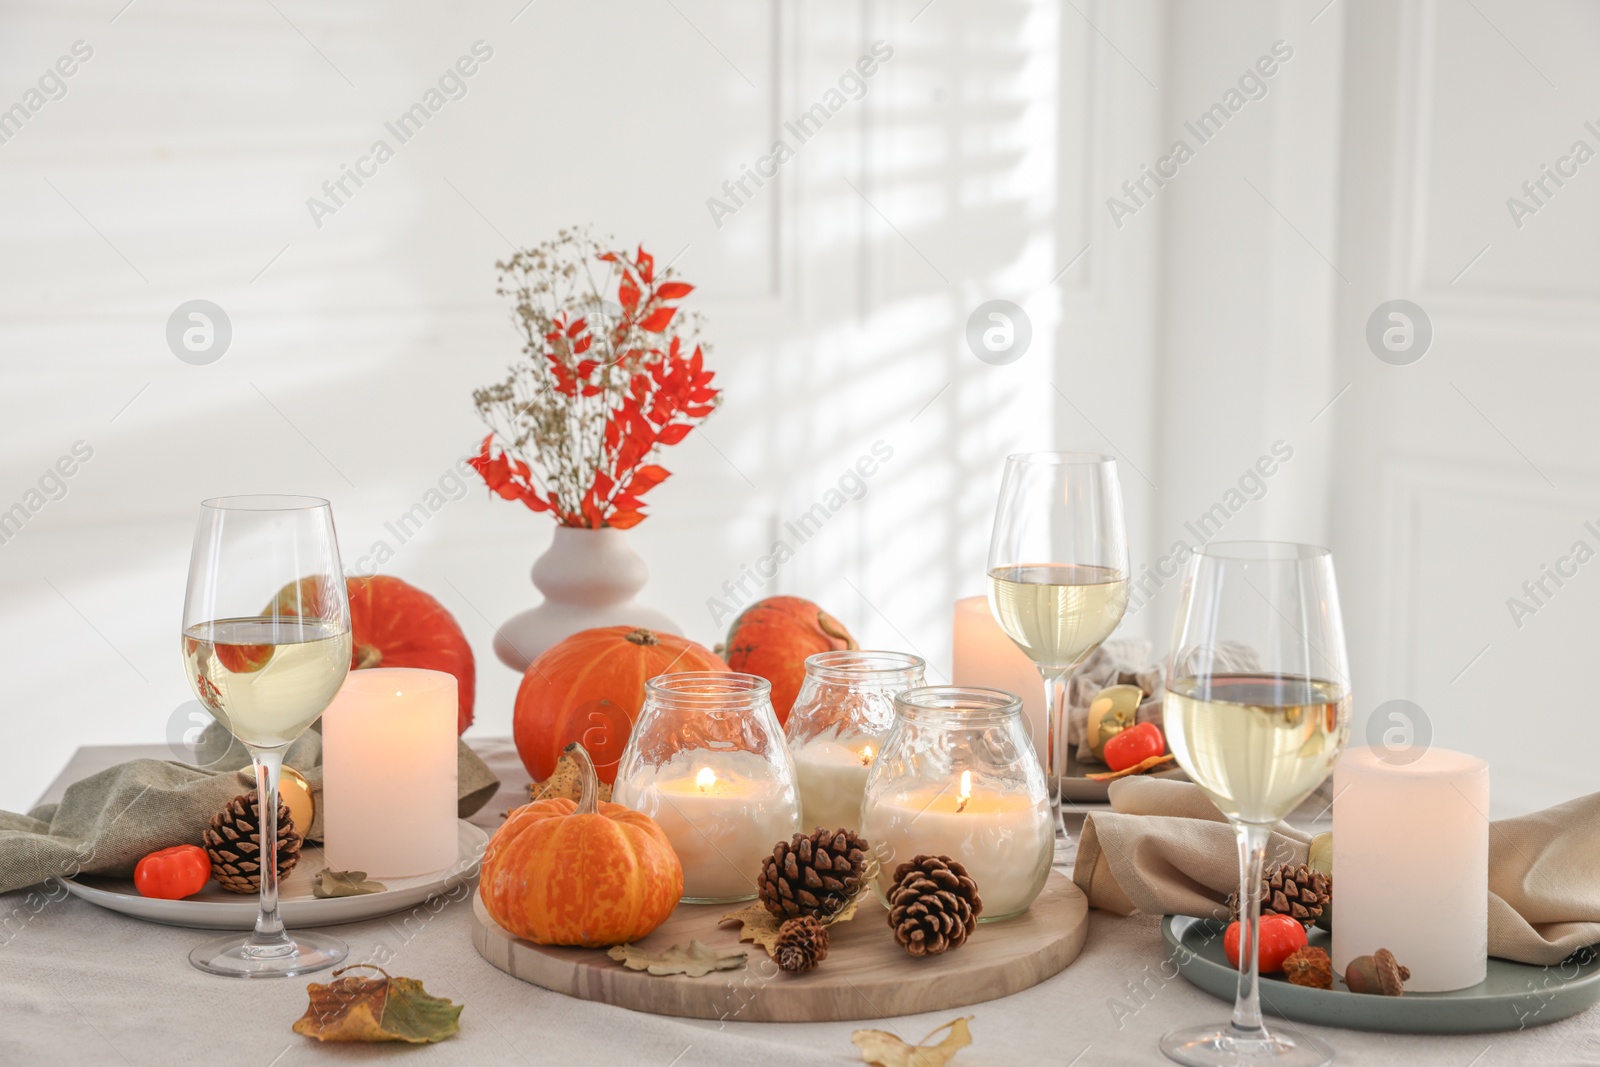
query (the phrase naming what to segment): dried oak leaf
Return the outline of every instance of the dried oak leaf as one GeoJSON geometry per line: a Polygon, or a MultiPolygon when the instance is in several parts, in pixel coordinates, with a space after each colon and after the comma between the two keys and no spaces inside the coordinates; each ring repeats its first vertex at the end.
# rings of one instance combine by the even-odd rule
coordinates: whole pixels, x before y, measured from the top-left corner
{"type": "MultiPolygon", "coordinates": [[[[726,914],[719,919],[719,924],[737,921],[742,924],[740,940],[754,943],[762,947],[770,957],[775,956],[777,940],[782,921],[770,913],[759,900],[735,912],[726,914]]],[[[861,888],[853,898],[835,914],[821,921],[826,925],[849,921],[855,917],[861,902],[871,891],[878,867],[874,859],[863,874],[861,888]]]]}
{"type": "Polygon", "coordinates": [[[457,1033],[463,1006],[427,994],[419,980],[392,977],[381,968],[363,963],[333,970],[334,981],[325,985],[312,982],[308,987],[309,1005],[304,1015],[292,1025],[294,1032],[323,1041],[346,1042],[375,1042],[398,1041],[414,1044],[439,1042],[457,1033]],[[338,977],[357,967],[379,971],[381,978],[338,977]]]}
{"type": "Polygon", "coordinates": [[[695,938],[687,948],[676,945],[660,952],[651,952],[630,944],[612,947],[607,954],[631,970],[643,970],[654,977],[681,974],[691,977],[701,977],[713,971],[737,969],[743,967],[748,956],[747,952],[719,953],[695,938]]]}
{"type": "Polygon", "coordinates": [[[362,895],[387,891],[387,887],[381,882],[367,879],[365,871],[333,871],[327,867],[315,873],[313,888],[313,897],[320,899],[362,895]]]}
{"type": "Polygon", "coordinates": [[[860,1050],[862,1062],[880,1067],[945,1067],[961,1049],[972,1043],[968,1023],[974,1016],[957,1018],[931,1032],[917,1046],[910,1045],[896,1035],[883,1031],[866,1029],[853,1031],[850,1039],[860,1050]],[[948,1029],[948,1034],[936,1044],[929,1044],[935,1036],[948,1029]]]}
{"type": "MultiPolygon", "coordinates": [[[[528,785],[530,801],[558,798],[564,798],[579,802],[582,790],[582,773],[577,760],[572,752],[577,743],[571,743],[565,748],[549,778],[539,782],[533,782],[528,785]]],[[[612,786],[602,781],[599,785],[599,800],[609,802],[612,798],[612,786]]]]}

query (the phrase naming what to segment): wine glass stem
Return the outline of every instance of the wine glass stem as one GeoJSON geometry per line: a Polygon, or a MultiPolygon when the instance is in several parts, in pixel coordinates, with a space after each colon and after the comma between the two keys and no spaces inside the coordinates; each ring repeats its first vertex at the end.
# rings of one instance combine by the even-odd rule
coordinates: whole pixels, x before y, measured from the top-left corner
{"type": "Polygon", "coordinates": [[[260,906],[250,947],[265,949],[280,948],[288,943],[286,933],[278,911],[277,815],[279,803],[278,796],[283,758],[279,752],[252,748],[258,791],[259,812],[260,906]]]}
{"type": "Polygon", "coordinates": [[[1258,1038],[1265,1034],[1260,1007],[1258,983],[1259,977],[1259,953],[1257,949],[1260,919],[1260,904],[1263,861],[1271,830],[1268,826],[1235,822],[1234,827],[1237,840],[1240,864],[1240,920],[1242,925],[1239,955],[1240,962],[1235,1006],[1232,1018],[1232,1028],[1239,1037],[1258,1038]]]}
{"type": "Polygon", "coordinates": [[[1044,759],[1051,809],[1056,835],[1059,839],[1066,834],[1062,800],[1062,781],[1066,774],[1068,725],[1067,696],[1073,668],[1054,670],[1040,667],[1045,689],[1047,733],[1044,759]]]}

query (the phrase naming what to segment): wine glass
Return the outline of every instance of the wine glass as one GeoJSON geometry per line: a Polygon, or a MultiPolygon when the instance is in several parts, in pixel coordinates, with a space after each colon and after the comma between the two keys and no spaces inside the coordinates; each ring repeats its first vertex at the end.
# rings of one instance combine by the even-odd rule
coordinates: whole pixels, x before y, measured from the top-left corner
{"type": "Polygon", "coordinates": [[[348,945],[334,937],[287,933],[278,913],[277,822],[282,753],[328,707],[348,672],[351,656],[351,619],[330,504],[320,498],[287,496],[242,496],[204,500],[193,544],[183,618],[182,651],[186,674],[200,702],[252,753],[259,792],[260,909],[253,933],[210,940],[191,951],[190,962],[203,971],[233,977],[288,977],[332,966],[347,956],[348,945]]]}
{"type": "Polygon", "coordinates": [[[1230,1025],[1177,1030],[1163,1037],[1160,1048],[1178,1063],[1207,1067],[1271,1064],[1277,1067],[1321,1067],[1334,1061],[1331,1048],[1307,1035],[1291,1039],[1269,1033],[1263,1025],[1259,1001],[1257,940],[1263,858],[1273,825],[1286,816],[1325,780],[1347,739],[1351,703],[1345,643],[1331,554],[1322,547],[1287,543],[1237,542],[1208,544],[1189,559],[1175,625],[1164,712],[1167,739],[1178,762],[1232,824],[1239,844],[1242,937],[1235,1009],[1230,1025]]]}
{"type": "Polygon", "coordinates": [[[1066,708],[1068,687],[1073,671],[1114,632],[1127,607],[1129,570],[1120,485],[1114,458],[1099,453],[1043,452],[1013,455],[1007,458],[988,557],[988,593],[990,608],[1001,628],[1039,668],[1045,689],[1048,724],[1044,750],[1053,822],[1058,839],[1066,835],[1061,810],[1061,780],[1067,772],[1066,708]]]}

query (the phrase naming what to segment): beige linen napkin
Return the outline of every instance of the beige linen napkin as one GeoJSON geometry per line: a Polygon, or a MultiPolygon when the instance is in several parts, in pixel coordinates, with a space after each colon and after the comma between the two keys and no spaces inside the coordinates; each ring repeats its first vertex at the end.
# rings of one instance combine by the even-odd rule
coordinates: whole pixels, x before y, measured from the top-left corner
{"type": "MultiPolygon", "coordinates": [[[[233,797],[253,787],[239,771],[249,757],[225,732],[220,740],[210,730],[198,749],[205,767],[143,758],[114,766],[69,786],[59,804],[43,804],[26,815],[0,811],[0,894],[51,879],[85,873],[127,876],[141,857],[156,849],[183,843],[199,844],[208,820],[233,797]]],[[[497,792],[500,782],[472,750],[458,740],[458,815],[464,818],[478,811],[497,792]]],[[[321,734],[309,730],[286,751],[285,762],[305,775],[315,794],[321,794],[321,734]]],[[[320,812],[309,836],[320,838],[320,812]]]]}
{"type": "MultiPolygon", "coordinates": [[[[1171,780],[1130,778],[1111,783],[1111,810],[1086,816],[1073,877],[1093,905],[1116,913],[1179,914],[1216,918],[1226,913],[1222,901],[1238,884],[1234,831],[1196,785],[1171,780]]],[[[1600,792],[1533,814],[1491,823],[1489,867],[1489,955],[1536,965],[1554,965],[1584,946],[1600,943],[1600,796],[1600,792]]],[[[1309,836],[1280,824],[1268,848],[1268,863],[1302,863],[1306,859],[1309,836]]]]}

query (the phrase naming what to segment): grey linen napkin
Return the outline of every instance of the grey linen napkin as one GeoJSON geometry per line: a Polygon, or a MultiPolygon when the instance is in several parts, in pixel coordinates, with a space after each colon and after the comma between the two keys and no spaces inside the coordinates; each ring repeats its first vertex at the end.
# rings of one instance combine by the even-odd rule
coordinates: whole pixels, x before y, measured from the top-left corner
{"type": "MultiPolygon", "coordinates": [[[[196,754],[204,766],[142,758],[114,766],[69,786],[58,804],[41,805],[25,815],[0,811],[0,894],[27,887],[54,877],[70,877],[80,873],[129,876],[139,859],[153,850],[179,844],[201,844],[201,834],[211,817],[233,797],[252,788],[254,782],[239,770],[248,764],[248,752],[213,725],[201,741],[196,754]]],[[[458,740],[458,816],[464,818],[479,810],[498,791],[499,781],[473,750],[458,740]]],[[[308,730],[285,753],[285,763],[304,774],[316,795],[321,793],[321,734],[308,730]]],[[[320,838],[320,812],[308,837],[320,838]]]]}
{"type": "MultiPolygon", "coordinates": [[[[1111,810],[1086,816],[1073,876],[1093,905],[1115,913],[1179,914],[1212,918],[1223,913],[1222,901],[1239,884],[1234,832],[1196,784],[1159,779],[1129,778],[1111,783],[1111,810]]],[[[1553,966],[1584,946],[1600,943],[1600,792],[1536,813],[1491,823],[1489,862],[1489,955],[1525,963],[1553,966]]],[[[1268,847],[1268,863],[1305,863],[1310,837],[1280,823],[1268,847]]]]}

